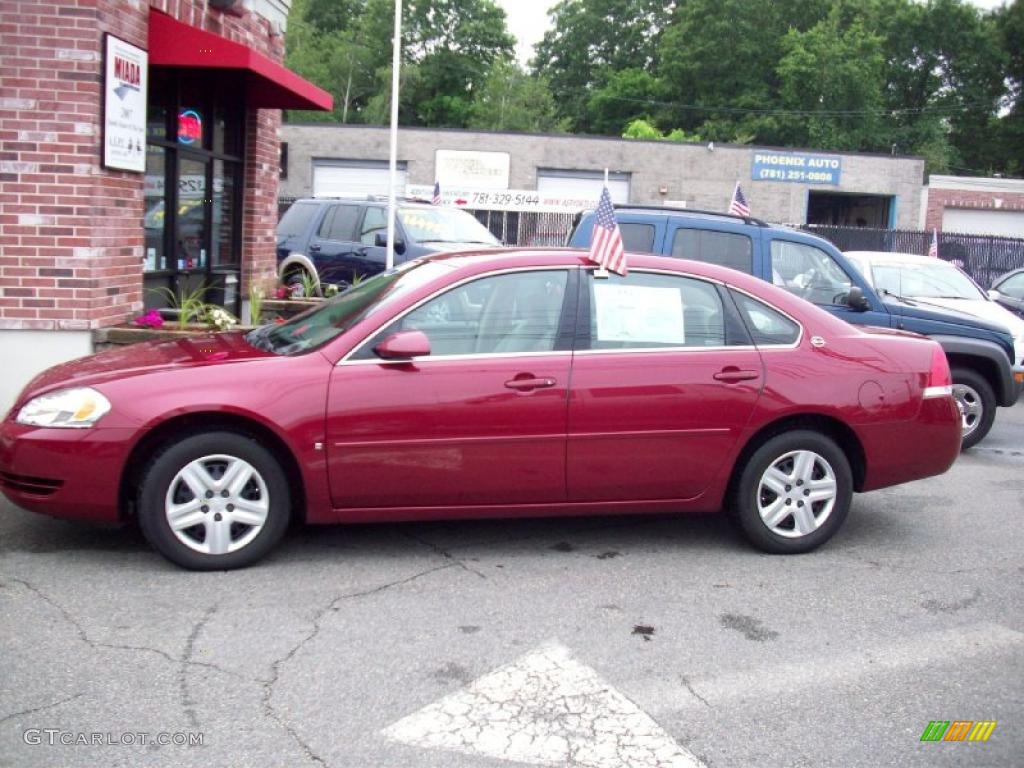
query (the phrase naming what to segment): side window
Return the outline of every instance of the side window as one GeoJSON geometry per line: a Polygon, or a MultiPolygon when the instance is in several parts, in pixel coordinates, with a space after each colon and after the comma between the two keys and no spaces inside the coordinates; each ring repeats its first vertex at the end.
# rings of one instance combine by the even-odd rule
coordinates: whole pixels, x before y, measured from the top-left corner
{"type": "Polygon", "coordinates": [[[751,238],[745,235],[707,230],[679,228],[675,233],[672,246],[672,256],[705,262],[735,269],[751,274],[753,269],[752,262],[753,247],[751,238]]]}
{"type": "Polygon", "coordinates": [[[339,205],[334,207],[334,211],[326,217],[320,231],[320,238],[335,241],[352,241],[354,237],[354,232],[359,211],[358,206],[350,205],[339,205]]]}
{"type": "Polygon", "coordinates": [[[1024,299],[1024,273],[1019,273],[1004,281],[1001,285],[997,286],[997,290],[1007,296],[1018,299],[1024,299]]]}
{"type": "Polygon", "coordinates": [[[800,335],[800,326],[775,309],[740,292],[732,291],[732,295],[743,316],[755,344],[759,346],[770,345],[790,345],[796,343],[800,335]]]}
{"type": "Polygon", "coordinates": [[[725,322],[722,302],[714,285],[699,280],[680,276],[632,272],[627,277],[590,278],[590,349],[624,349],[678,347],[716,347],[725,345],[725,322]]]}
{"type": "Polygon", "coordinates": [[[360,235],[359,239],[362,244],[370,245],[374,245],[376,232],[387,232],[387,217],[385,209],[376,207],[368,207],[365,211],[362,224],[360,228],[360,235]]]}
{"type": "Polygon", "coordinates": [[[828,253],[819,248],[805,244],[776,239],[771,242],[772,279],[774,284],[816,304],[843,304],[852,284],[848,276],[828,253]]]}
{"type": "Polygon", "coordinates": [[[280,220],[277,229],[277,238],[284,238],[304,235],[311,221],[319,209],[319,205],[315,203],[294,203],[285,213],[280,220]]]}
{"type": "Polygon", "coordinates": [[[619,224],[623,242],[624,250],[631,252],[653,253],[653,248],[655,233],[655,225],[638,223],[627,223],[619,224]]]}
{"type": "Polygon", "coordinates": [[[373,359],[372,347],[389,335],[400,330],[419,330],[426,334],[431,344],[431,357],[473,354],[504,354],[554,351],[569,273],[564,270],[545,270],[536,272],[519,272],[483,278],[467,283],[436,296],[377,334],[356,357],[360,359],[373,359]]]}

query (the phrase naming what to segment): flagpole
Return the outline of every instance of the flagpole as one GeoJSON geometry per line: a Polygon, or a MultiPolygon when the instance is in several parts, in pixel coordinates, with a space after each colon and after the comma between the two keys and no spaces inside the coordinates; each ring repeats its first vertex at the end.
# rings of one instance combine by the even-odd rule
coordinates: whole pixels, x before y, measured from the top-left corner
{"type": "Polygon", "coordinates": [[[391,106],[390,135],[389,178],[387,237],[385,268],[389,270],[394,267],[394,244],[396,207],[397,161],[397,144],[399,97],[399,77],[401,34],[402,0],[395,0],[394,30],[392,58],[391,106]]]}

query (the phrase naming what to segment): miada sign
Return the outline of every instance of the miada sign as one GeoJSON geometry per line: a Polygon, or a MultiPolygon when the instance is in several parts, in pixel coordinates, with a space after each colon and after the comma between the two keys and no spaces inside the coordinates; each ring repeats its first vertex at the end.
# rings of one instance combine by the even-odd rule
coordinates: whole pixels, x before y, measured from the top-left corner
{"type": "Polygon", "coordinates": [[[104,42],[103,165],[108,168],[138,172],[145,172],[145,161],[148,55],[146,51],[107,33],[104,42]]]}

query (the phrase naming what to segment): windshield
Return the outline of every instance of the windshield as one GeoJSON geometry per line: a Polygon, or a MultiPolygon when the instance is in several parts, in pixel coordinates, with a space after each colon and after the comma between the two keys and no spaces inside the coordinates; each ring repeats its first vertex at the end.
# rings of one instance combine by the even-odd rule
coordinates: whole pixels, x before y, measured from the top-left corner
{"type": "Polygon", "coordinates": [[[279,325],[267,325],[257,328],[246,335],[246,341],[255,347],[283,355],[295,355],[317,349],[365,319],[388,307],[398,298],[422,286],[452,269],[440,262],[426,261],[413,261],[379,274],[346,290],[335,297],[279,325]]]}
{"type": "Polygon", "coordinates": [[[976,300],[987,298],[984,294],[969,277],[954,266],[937,260],[935,263],[873,263],[871,269],[874,282],[879,291],[883,291],[899,296],[914,298],[939,298],[976,300]]]}
{"type": "Polygon", "coordinates": [[[414,240],[420,242],[447,243],[477,243],[489,246],[498,246],[502,245],[491,233],[470,214],[457,208],[425,207],[399,209],[397,214],[406,233],[414,240]]]}

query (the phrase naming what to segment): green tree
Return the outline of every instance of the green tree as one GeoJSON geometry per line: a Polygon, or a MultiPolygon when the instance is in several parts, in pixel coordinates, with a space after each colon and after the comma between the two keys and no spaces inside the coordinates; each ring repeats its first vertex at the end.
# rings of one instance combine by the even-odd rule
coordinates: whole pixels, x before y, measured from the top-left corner
{"type": "MultiPolygon", "coordinates": [[[[657,66],[658,40],[672,5],[658,0],[561,0],[549,11],[552,27],[537,46],[533,67],[535,72],[547,78],[561,116],[570,118],[573,129],[578,132],[594,131],[588,110],[591,94],[607,82],[612,73],[628,69],[653,72],[657,66]]],[[[616,135],[623,128],[620,123],[610,130],[616,135]]],[[[602,117],[604,131],[613,124],[602,117]]]]}
{"type": "Polygon", "coordinates": [[[649,118],[659,110],[658,102],[661,96],[661,84],[655,76],[646,71],[633,68],[628,68],[609,73],[604,84],[594,90],[587,103],[588,123],[593,131],[600,134],[615,135],[621,132],[626,125],[638,118],[649,118]]]}
{"type": "Polygon", "coordinates": [[[845,2],[836,2],[827,17],[804,32],[792,29],[782,39],[783,55],[776,69],[780,82],[781,105],[798,113],[781,118],[784,136],[788,143],[818,148],[856,150],[876,149],[883,104],[883,69],[882,38],[869,31],[857,14],[848,14],[845,2]]]}
{"type": "Polygon", "coordinates": [[[554,100],[546,83],[542,78],[529,75],[513,62],[501,61],[494,65],[482,87],[476,94],[467,127],[487,130],[541,133],[559,133],[568,130],[567,120],[558,117],[554,100]]]}

